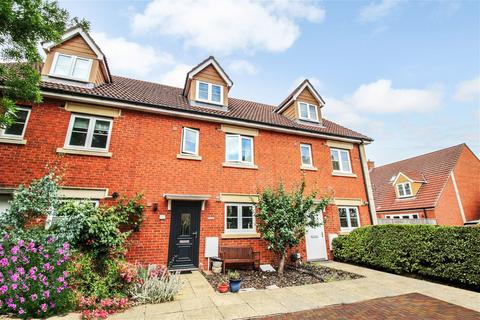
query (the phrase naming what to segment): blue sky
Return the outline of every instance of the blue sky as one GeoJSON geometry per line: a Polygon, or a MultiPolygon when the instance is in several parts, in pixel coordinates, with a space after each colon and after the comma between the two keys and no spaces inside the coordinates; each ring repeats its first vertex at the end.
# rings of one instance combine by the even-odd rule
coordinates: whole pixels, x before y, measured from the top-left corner
{"type": "Polygon", "coordinates": [[[367,148],[367,156],[380,165],[441,148],[465,142],[479,155],[480,151],[480,1],[408,1],[386,0],[362,1],[303,1],[299,2],[273,1],[188,0],[174,1],[163,0],[141,1],[79,1],[59,1],[72,15],[87,18],[91,23],[92,35],[106,54],[113,73],[139,79],[182,86],[187,69],[213,54],[234,81],[230,96],[276,105],[282,101],[303,78],[309,78],[327,102],[322,111],[326,118],[373,137],[376,141],[367,148]]]}

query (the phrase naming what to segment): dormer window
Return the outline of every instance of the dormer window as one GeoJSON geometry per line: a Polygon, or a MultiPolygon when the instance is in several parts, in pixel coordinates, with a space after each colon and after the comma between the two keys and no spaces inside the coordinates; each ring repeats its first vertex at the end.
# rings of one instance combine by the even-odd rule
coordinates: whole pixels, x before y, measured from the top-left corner
{"type": "Polygon", "coordinates": [[[223,104],[223,87],[220,85],[199,81],[197,81],[197,89],[196,100],[210,103],[219,104],[223,104]]]}
{"type": "Polygon", "coordinates": [[[75,56],[57,52],[55,55],[51,70],[50,75],[75,80],[83,81],[87,82],[89,80],[92,63],[92,59],[83,58],[75,56]]]}
{"type": "Polygon", "coordinates": [[[302,102],[299,102],[299,119],[308,121],[317,122],[318,122],[317,106],[315,105],[302,102]]]}
{"type": "Polygon", "coordinates": [[[409,182],[403,182],[405,183],[401,183],[397,184],[397,189],[399,198],[403,198],[410,197],[413,195],[412,192],[411,183],[409,182]]]}

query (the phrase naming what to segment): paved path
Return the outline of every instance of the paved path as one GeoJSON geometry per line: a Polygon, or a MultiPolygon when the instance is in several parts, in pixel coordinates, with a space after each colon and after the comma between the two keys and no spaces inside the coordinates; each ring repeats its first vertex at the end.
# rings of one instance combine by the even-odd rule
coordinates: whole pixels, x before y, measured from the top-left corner
{"type": "Polygon", "coordinates": [[[352,303],[378,298],[395,296],[415,292],[474,310],[480,311],[480,293],[460,289],[420,280],[395,275],[369,269],[336,262],[326,262],[322,265],[363,275],[364,278],[276,289],[268,290],[260,290],[235,294],[222,294],[215,292],[203,276],[198,272],[182,275],[185,283],[183,290],[176,301],[161,304],[141,306],[130,309],[123,313],[112,316],[111,319],[138,320],[147,319],[151,320],[160,319],[235,319],[299,311],[320,308],[330,305],[352,303]]]}
{"type": "Polygon", "coordinates": [[[419,319],[452,320],[460,319],[465,320],[476,320],[480,319],[480,313],[475,311],[439,300],[417,293],[408,294],[392,297],[379,298],[350,304],[329,306],[323,308],[271,316],[262,317],[256,319],[269,320],[295,320],[300,319],[311,320],[315,319],[330,320],[404,320],[419,319]]]}

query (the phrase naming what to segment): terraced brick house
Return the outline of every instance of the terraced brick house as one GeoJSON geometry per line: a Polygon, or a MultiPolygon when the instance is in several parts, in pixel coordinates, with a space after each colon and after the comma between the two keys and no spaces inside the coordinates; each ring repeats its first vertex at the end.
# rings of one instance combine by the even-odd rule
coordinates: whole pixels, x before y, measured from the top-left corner
{"type": "MultiPolygon", "coordinates": [[[[480,161],[465,143],[455,146],[378,167],[370,170],[376,207],[378,218],[410,220],[423,219],[424,223],[444,225],[458,225],[471,224],[480,219],[480,161]]],[[[401,221],[407,223],[416,221],[401,221]]]]}
{"type": "Polygon", "coordinates": [[[65,169],[60,196],[73,199],[89,199],[101,204],[112,202],[112,195],[132,196],[143,191],[146,203],[146,218],[139,232],[134,233],[128,255],[129,260],[151,263],[170,263],[177,268],[193,268],[206,266],[207,257],[218,255],[218,246],[250,246],[260,253],[261,262],[274,262],[274,258],[257,232],[255,216],[258,192],[267,186],[275,186],[282,180],[288,187],[304,178],[310,190],[329,191],[333,201],[323,214],[326,223],[319,228],[308,230],[305,242],[298,249],[304,260],[317,260],[330,258],[331,238],[360,226],[372,224],[376,217],[366,163],[364,146],[373,140],[366,136],[327,120],[321,115],[325,102],[308,80],[303,81],[282,103],[273,106],[228,96],[233,82],[214,57],[209,57],[186,74],[184,88],[179,88],[111,75],[105,55],[89,35],[80,29],[73,29],[66,33],[60,43],[44,44],[46,59],[41,70],[43,103],[37,104],[19,104],[18,119],[13,126],[0,132],[1,186],[0,205],[4,209],[16,187],[44,174],[46,164],[56,161],[65,169]]]}

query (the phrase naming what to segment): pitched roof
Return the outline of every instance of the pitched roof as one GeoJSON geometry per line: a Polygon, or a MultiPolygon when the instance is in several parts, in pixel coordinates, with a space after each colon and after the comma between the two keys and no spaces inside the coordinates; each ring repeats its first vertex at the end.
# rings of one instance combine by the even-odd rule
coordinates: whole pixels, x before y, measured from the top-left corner
{"type": "Polygon", "coordinates": [[[315,97],[318,100],[323,104],[325,104],[325,101],[323,99],[313,86],[308,79],[304,79],[298,86],[276,107],[275,112],[279,113],[283,110],[287,103],[288,103],[293,99],[291,98],[295,98],[306,88],[308,88],[315,97]]]}
{"type": "Polygon", "coordinates": [[[42,91],[89,97],[144,105],[155,108],[189,112],[217,117],[258,123],[273,126],[335,136],[372,141],[372,139],[362,134],[346,128],[323,118],[322,126],[310,125],[298,123],[280,114],[274,113],[275,106],[233,98],[229,98],[229,104],[228,111],[191,105],[188,100],[183,94],[183,89],[139,80],[116,76],[112,76],[112,82],[89,88],[70,85],[63,83],[42,81],[41,86],[42,91]]]}
{"type": "Polygon", "coordinates": [[[462,151],[466,146],[465,143],[444,149],[374,168],[370,171],[370,175],[372,182],[376,210],[381,211],[428,208],[435,207],[438,199],[444,187],[448,180],[450,173],[454,168],[459,158],[462,151]],[[421,181],[425,181],[419,190],[416,196],[412,198],[397,199],[391,178],[397,176],[400,171],[412,180],[421,181]]]}

